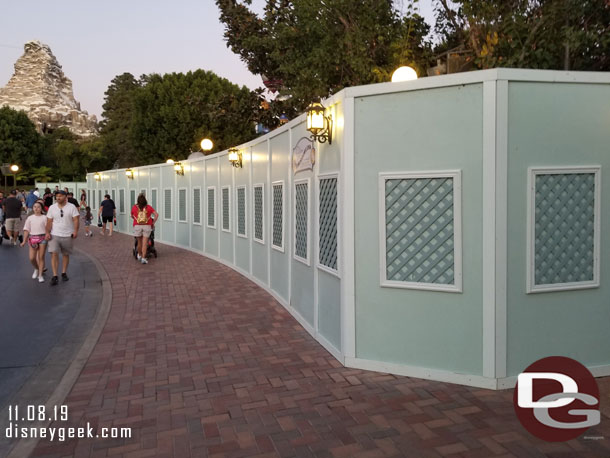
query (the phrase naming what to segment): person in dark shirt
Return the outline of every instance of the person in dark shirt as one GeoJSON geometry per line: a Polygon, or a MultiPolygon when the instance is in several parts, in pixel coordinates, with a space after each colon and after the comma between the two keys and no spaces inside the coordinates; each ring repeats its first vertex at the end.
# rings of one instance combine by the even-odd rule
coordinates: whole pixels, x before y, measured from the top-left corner
{"type": "Polygon", "coordinates": [[[9,197],[3,200],[2,206],[4,213],[6,230],[10,239],[9,243],[16,247],[19,234],[19,229],[23,205],[21,201],[17,198],[17,194],[16,190],[12,190],[9,197]]]}
{"type": "Polygon", "coordinates": [[[100,207],[98,213],[98,220],[101,216],[103,226],[100,234],[105,235],[106,228],[106,224],[110,222],[109,232],[109,236],[112,236],[113,230],[113,220],[116,215],[116,207],[114,201],[111,199],[109,194],[106,194],[104,200],[100,203],[100,207]]]}
{"type": "Polygon", "coordinates": [[[73,204],[78,210],[79,207],[79,203],[74,197],[73,193],[71,192],[70,191],[67,195],[67,199],[69,203],[73,204]]]}

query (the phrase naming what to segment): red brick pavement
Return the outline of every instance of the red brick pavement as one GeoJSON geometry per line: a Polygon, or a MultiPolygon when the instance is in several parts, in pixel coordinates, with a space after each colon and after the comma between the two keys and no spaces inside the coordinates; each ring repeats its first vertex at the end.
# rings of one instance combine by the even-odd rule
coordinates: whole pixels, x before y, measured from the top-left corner
{"type": "MultiPolygon", "coordinates": [[[[425,457],[450,456],[473,457],[610,456],[610,419],[604,415],[601,425],[588,431],[587,436],[604,436],[599,440],[576,439],[567,443],[545,443],[530,436],[517,421],[512,408],[512,390],[499,392],[344,368],[317,343],[270,295],[231,269],[194,253],[158,244],[159,258],[146,266],[138,265],[131,256],[132,237],[116,234],[111,238],[96,235],[93,239],[78,238],[78,245],[100,259],[112,282],[113,298],[110,315],[97,345],[65,402],[69,406],[70,422],[51,426],[83,426],[88,422],[97,427],[132,427],[132,439],[80,439],[61,443],[42,440],[34,452],[36,457],[193,457],[222,456],[369,457],[402,456],[425,457]]],[[[608,405],[609,384],[603,380],[603,407],[608,405]]]]}

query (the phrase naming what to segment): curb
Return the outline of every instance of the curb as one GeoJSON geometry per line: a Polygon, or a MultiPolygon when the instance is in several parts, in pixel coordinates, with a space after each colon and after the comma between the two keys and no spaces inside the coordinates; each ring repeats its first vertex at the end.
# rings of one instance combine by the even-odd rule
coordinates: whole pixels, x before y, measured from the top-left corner
{"type": "MultiPolygon", "coordinates": [[[[107,273],[101,264],[96,258],[82,250],[75,248],[76,251],[86,257],[93,263],[97,270],[102,283],[102,298],[98,312],[89,334],[82,344],[80,349],[75,357],[68,367],[62,378],[53,392],[47,400],[45,404],[47,411],[52,411],[53,406],[61,405],[71,390],[98,341],[106,322],[111,308],[112,300],[112,294],[111,283],[107,273]]],[[[39,442],[40,438],[35,439],[22,439],[18,440],[6,456],[6,458],[18,458],[29,457],[39,442]]],[[[52,421],[44,421],[31,426],[33,427],[48,427],[52,421]]]]}

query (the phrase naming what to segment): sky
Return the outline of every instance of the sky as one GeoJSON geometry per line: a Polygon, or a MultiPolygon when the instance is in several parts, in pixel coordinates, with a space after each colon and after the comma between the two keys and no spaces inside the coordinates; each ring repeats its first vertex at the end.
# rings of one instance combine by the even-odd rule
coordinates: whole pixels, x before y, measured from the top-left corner
{"type": "MultiPolygon", "coordinates": [[[[234,83],[254,89],[263,85],[260,76],[251,74],[244,63],[225,46],[223,25],[219,22],[219,12],[213,0],[116,0],[94,1],[88,0],[24,1],[0,0],[0,87],[5,86],[13,73],[15,61],[23,54],[23,45],[28,41],[37,40],[49,45],[67,77],[72,80],[74,95],[82,109],[101,118],[104,93],[115,76],[128,72],[137,77],[143,74],[181,72],[199,69],[210,70],[234,83]]],[[[430,24],[433,18],[431,0],[419,0],[420,13],[430,24]]],[[[262,11],[265,0],[253,0],[253,10],[262,11]]]]}

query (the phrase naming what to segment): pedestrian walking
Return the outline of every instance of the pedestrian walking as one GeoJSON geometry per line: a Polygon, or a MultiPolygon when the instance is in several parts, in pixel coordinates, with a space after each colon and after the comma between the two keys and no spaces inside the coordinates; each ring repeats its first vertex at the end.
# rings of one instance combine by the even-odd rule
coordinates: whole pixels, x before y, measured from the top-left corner
{"type": "Polygon", "coordinates": [[[46,238],[49,242],[49,251],[52,255],[51,259],[52,263],[53,276],[51,282],[51,286],[58,285],[59,254],[62,253],[62,281],[68,281],[67,270],[69,263],[69,258],[72,252],[73,246],[73,240],[77,238],[79,225],[79,213],[77,208],[72,204],[67,201],[67,193],[63,190],[56,192],[56,203],[51,206],[47,214],[46,238]]]}
{"type": "Polygon", "coordinates": [[[86,237],[93,236],[93,232],[90,229],[91,222],[93,218],[90,207],[86,205],[84,217],[85,235],[86,237]]]}
{"type": "Polygon", "coordinates": [[[74,198],[74,196],[72,192],[68,192],[67,195],[67,199],[69,203],[71,203],[78,209],[80,205],[78,201],[74,198]]]}
{"type": "Polygon", "coordinates": [[[27,216],[30,216],[33,212],[33,205],[36,201],[38,197],[36,196],[35,191],[36,190],[32,189],[25,199],[25,203],[27,210],[27,216]]]}
{"type": "Polygon", "coordinates": [[[43,207],[42,202],[38,201],[33,204],[33,214],[26,219],[24,226],[24,235],[21,247],[28,243],[29,245],[29,258],[31,263],[34,267],[34,271],[32,275],[32,279],[38,279],[39,284],[45,281],[43,275],[45,268],[45,258],[47,245],[46,234],[46,229],[47,219],[43,212],[43,207]]]}
{"type": "Polygon", "coordinates": [[[54,196],[50,188],[46,187],[43,197],[44,202],[45,212],[47,212],[50,207],[53,203],[53,198],[54,196]]]}
{"type": "Polygon", "coordinates": [[[143,264],[148,264],[147,257],[148,240],[154,227],[155,222],[158,218],[158,214],[152,206],[148,205],[147,201],[144,195],[140,194],[137,199],[137,203],[131,208],[131,217],[133,220],[133,225],[134,235],[137,240],[137,259],[143,264]]]}
{"type": "Polygon", "coordinates": [[[11,190],[9,197],[4,199],[2,204],[4,213],[6,230],[9,237],[9,241],[13,246],[17,246],[17,241],[19,237],[22,210],[23,206],[17,197],[17,190],[11,190]]]}
{"type": "Polygon", "coordinates": [[[98,212],[98,220],[101,216],[102,224],[101,234],[105,235],[106,228],[106,224],[110,222],[109,229],[109,236],[112,236],[113,232],[113,220],[116,216],[116,207],[114,202],[111,198],[109,194],[106,194],[103,201],[100,204],[98,212]]]}

